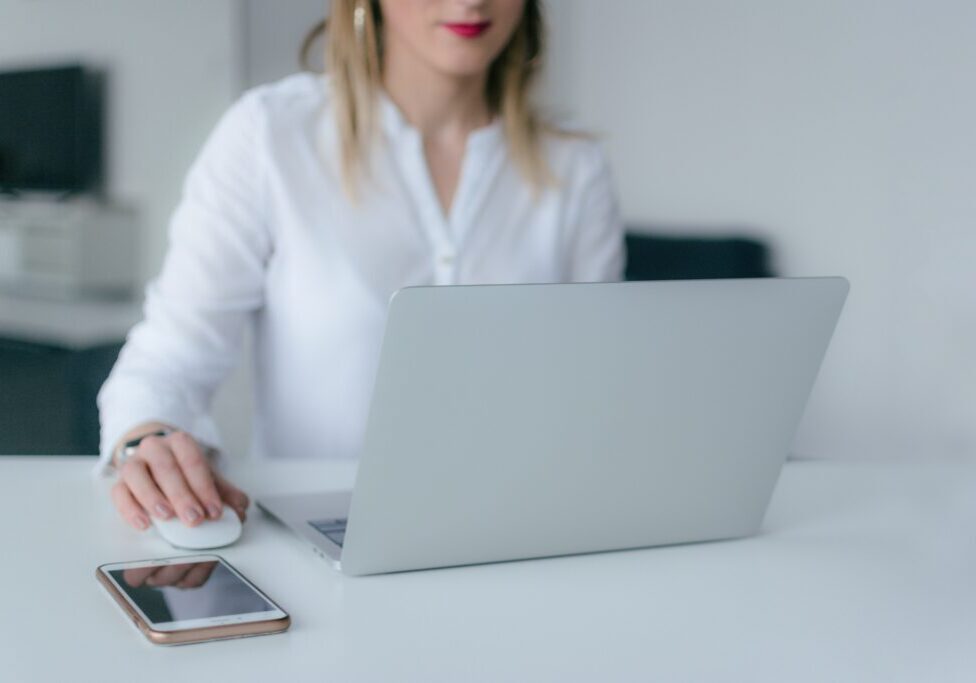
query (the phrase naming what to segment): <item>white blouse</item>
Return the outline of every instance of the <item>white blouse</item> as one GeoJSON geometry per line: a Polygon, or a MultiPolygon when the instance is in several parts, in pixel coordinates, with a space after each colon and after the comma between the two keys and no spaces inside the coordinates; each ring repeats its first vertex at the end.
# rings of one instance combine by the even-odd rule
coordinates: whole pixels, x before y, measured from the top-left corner
{"type": "Polygon", "coordinates": [[[220,438],[208,411],[216,388],[237,362],[246,325],[253,329],[255,405],[252,427],[254,452],[269,457],[355,458],[362,440],[389,298],[399,288],[412,285],[620,280],[623,262],[622,227],[605,156],[591,139],[552,136],[544,142],[544,155],[560,182],[536,195],[511,162],[499,121],[470,133],[450,214],[443,213],[430,178],[420,137],[386,96],[380,98],[379,133],[370,162],[371,178],[355,203],[344,194],[338,171],[337,134],[326,77],[302,73],[249,91],[224,115],[191,168],[170,227],[170,245],[161,274],[146,288],[145,319],[133,328],[115,366],[98,397],[101,420],[101,471],[110,459],[112,446],[131,427],[150,420],[168,423],[195,435],[200,441],[219,447],[220,438]]]}

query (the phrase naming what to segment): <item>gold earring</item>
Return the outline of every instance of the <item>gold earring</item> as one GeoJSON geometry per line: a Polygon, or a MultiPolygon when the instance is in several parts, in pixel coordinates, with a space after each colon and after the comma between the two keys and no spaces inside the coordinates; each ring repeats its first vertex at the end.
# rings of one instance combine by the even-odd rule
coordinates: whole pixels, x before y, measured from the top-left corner
{"type": "Polygon", "coordinates": [[[363,44],[365,37],[365,7],[361,1],[356,4],[353,16],[354,30],[357,43],[363,44]]]}

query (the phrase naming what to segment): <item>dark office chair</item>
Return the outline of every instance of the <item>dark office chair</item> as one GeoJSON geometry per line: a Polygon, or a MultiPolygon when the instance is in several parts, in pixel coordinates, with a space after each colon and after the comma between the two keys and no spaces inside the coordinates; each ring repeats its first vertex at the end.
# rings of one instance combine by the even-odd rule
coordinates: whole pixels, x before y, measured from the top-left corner
{"type": "Polygon", "coordinates": [[[625,280],[658,280],[771,277],[774,273],[770,264],[771,257],[769,247],[763,242],[753,238],[734,236],[712,237],[689,237],[662,234],[648,228],[631,227],[626,234],[627,260],[625,272],[625,280]]]}

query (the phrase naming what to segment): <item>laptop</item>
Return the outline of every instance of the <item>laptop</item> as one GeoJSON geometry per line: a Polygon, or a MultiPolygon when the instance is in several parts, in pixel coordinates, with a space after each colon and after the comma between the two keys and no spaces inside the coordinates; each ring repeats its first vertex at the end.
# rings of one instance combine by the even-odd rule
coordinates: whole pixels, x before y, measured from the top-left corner
{"type": "Polygon", "coordinates": [[[345,574],[361,575],[745,537],[757,533],[849,289],[844,278],[759,279],[604,283],[412,287],[399,290],[391,301],[354,491],[308,495],[260,497],[257,504],[296,532],[345,574]]]}

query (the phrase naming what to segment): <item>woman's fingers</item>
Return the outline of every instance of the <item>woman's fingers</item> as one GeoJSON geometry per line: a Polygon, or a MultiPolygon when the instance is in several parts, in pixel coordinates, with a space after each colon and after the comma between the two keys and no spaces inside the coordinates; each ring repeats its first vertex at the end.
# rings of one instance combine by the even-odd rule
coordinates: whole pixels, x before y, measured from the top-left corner
{"type": "Polygon", "coordinates": [[[191,490],[181,468],[167,442],[161,437],[148,437],[140,443],[138,459],[145,461],[148,465],[155,483],[169,501],[182,521],[189,526],[197,526],[204,518],[203,507],[191,490]]]}
{"type": "Polygon", "coordinates": [[[246,511],[249,504],[249,497],[242,491],[218,474],[215,474],[215,483],[223,501],[228,505],[233,508],[242,522],[246,520],[246,511]]]}
{"type": "Polygon", "coordinates": [[[181,588],[195,588],[203,585],[207,580],[216,566],[216,562],[203,562],[194,564],[184,577],[176,585],[181,588]]]}
{"type": "Polygon", "coordinates": [[[127,460],[121,469],[121,480],[113,487],[112,496],[119,513],[136,528],[145,529],[151,524],[147,513],[161,519],[169,519],[176,513],[187,526],[196,526],[207,518],[220,519],[225,503],[233,508],[242,522],[245,518],[249,500],[246,494],[214,472],[209,461],[193,437],[180,431],[166,437],[150,436],[142,439],[136,456],[127,460]]]}
{"type": "Polygon", "coordinates": [[[192,563],[168,565],[162,567],[146,580],[146,584],[152,586],[169,586],[178,584],[194,566],[192,563]]]}
{"type": "Polygon", "coordinates": [[[149,577],[155,573],[157,567],[144,567],[140,568],[134,568],[123,570],[123,579],[128,586],[133,587],[138,587],[143,585],[149,577]]]}
{"type": "Polygon", "coordinates": [[[148,528],[150,521],[141,505],[138,503],[130,490],[122,480],[118,480],[113,486],[111,490],[112,499],[120,515],[131,525],[138,530],[142,531],[148,528]]]}
{"type": "Polygon", "coordinates": [[[173,509],[166,497],[156,484],[150,473],[148,464],[140,458],[136,457],[126,461],[121,470],[121,480],[144,510],[160,519],[169,519],[173,514],[173,509]]]}
{"type": "Polygon", "coordinates": [[[218,519],[222,514],[222,507],[221,497],[216,486],[212,469],[210,464],[202,450],[193,438],[184,432],[177,432],[169,436],[168,442],[190,489],[203,506],[211,519],[218,519]]]}
{"type": "Polygon", "coordinates": [[[144,585],[152,587],[175,586],[182,588],[191,588],[198,587],[204,584],[216,566],[216,562],[201,562],[161,566],[156,566],[128,569],[123,572],[123,579],[128,586],[137,587],[144,585]]]}

